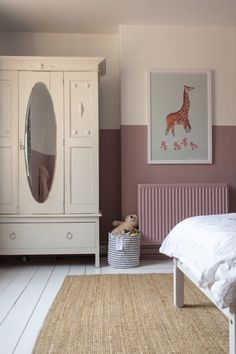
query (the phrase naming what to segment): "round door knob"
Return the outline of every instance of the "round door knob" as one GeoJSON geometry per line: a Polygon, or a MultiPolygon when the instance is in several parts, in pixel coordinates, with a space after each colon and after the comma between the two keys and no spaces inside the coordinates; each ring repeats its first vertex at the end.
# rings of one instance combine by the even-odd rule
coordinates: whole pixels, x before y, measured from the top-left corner
{"type": "Polygon", "coordinates": [[[89,130],[85,130],[85,135],[89,136],[90,134],[91,136],[91,131],[89,130]]]}
{"type": "Polygon", "coordinates": [[[12,239],[12,240],[16,239],[16,234],[14,232],[9,235],[10,239],[12,239]]]}
{"type": "Polygon", "coordinates": [[[66,236],[67,238],[67,239],[71,240],[73,238],[73,234],[71,232],[67,232],[66,236]]]}
{"type": "Polygon", "coordinates": [[[78,131],[77,130],[73,130],[72,133],[73,137],[74,136],[78,135],[78,131]]]}

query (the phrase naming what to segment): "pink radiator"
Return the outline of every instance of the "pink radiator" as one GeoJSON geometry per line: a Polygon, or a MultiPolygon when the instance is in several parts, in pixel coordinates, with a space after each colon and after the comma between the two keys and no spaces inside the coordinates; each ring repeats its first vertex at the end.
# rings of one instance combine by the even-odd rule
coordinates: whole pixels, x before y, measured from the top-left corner
{"type": "Polygon", "coordinates": [[[140,231],[143,233],[142,244],[145,245],[160,245],[167,234],[178,222],[188,217],[199,215],[227,213],[228,211],[228,186],[224,183],[213,184],[138,184],[138,205],[139,227],[140,231]]]}

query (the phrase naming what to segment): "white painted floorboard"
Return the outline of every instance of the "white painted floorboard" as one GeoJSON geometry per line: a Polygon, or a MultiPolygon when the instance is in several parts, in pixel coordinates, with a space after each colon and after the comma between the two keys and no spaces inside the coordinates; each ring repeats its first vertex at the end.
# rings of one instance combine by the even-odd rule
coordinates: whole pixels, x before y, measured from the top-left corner
{"type": "Polygon", "coordinates": [[[31,354],[36,339],[45,318],[64,280],[66,275],[114,274],[125,273],[155,273],[172,272],[172,262],[164,260],[145,260],[141,261],[140,266],[135,268],[119,270],[109,267],[105,258],[101,260],[101,268],[95,268],[93,260],[83,260],[75,261],[75,259],[62,261],[55,259],[51,261],[44,260],[36,264],[33,260],[26,264],[22,263],[14,264],[5,264],[0,266],[0,354],[31,354]]]}
{"type": "Polygon", "coordinates": [[[17,266],[19,267],[9,266],[11,267],[5,267],[1,269],[0,280],[0,293],[6,289],[9,285],[22,270],[22,267],[17,266]]]}
{"type": "Polygon", "coordinates": [[[14,351],[14,353],[21,354],[30,354],[34,345],[36,339],[42,325],[43,321],[47,314],[57,293],[60,288],[63,281],[66,275],[68,275],[70,265],[57,265],[52,271],[51,275],[45,287],[41,293],[39,298],[28,321],[25,329],[20,338],[14,351]]]}
{"type": "MultiPolygon", "coordinates": [[[[22,295],[24,291],[33,278],[35,273],[39,268],[34,266],[28,266],[30,267],[25,267],[21,269],[21,270],[1,293],[0,310],[0,325],[2,325],[4,320],[11,311],[15,305],[22,295]]],[[[0,334],[0,354],[1,352],[1,339],[2,339],[0,334]]]]}

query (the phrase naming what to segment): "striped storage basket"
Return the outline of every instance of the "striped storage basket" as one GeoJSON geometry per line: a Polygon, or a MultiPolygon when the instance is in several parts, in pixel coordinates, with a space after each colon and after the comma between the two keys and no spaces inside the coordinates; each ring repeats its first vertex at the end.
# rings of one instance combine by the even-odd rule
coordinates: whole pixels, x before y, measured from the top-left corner
{"type": "Polygon", "coordinates": [[[128,268],[135,267],[139,265],[140,257],[140,238],[141,234],[133,236],[128,235],[130,234],[125,234],[121,236],[116,236],[110,233],[109,232],[108,249],[108,263],[111,267],[116,268],[128,268]]]}

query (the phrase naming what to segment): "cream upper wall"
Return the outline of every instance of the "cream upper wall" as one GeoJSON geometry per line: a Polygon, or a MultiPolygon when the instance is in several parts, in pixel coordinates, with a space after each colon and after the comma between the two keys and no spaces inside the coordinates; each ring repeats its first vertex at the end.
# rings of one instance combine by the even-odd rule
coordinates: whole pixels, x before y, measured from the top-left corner
{"type": "Polygon", "coordinates": [[[100,103],[100,129],[120,129],[120,83],[119,60],[119,35],[113,35],[68,34],[28,33],[0,33],[0,55],[11,55],[54,56],[97,56],[106,58],[106,68],[107,72],[106,76],[101,78],[100,103]]]}
{"type": "Polygon", "coordinates": [[[212,95],[213,107],[213,125],[236,125],[236,28],[232,27],[159,27],[155,26],[151,27],[139,26],[121,26],[120,31],[121,85],[121,121],[123,125],[145,125],[148,123],[147,110],[147,90],[146,69],[154,68],[167,69],[211,69],[213,72],[213,90],[212,95]]]}
{"type": "Polygon", "coordinates": [[[15,55],[90,56],[105,56],[107,63],[107,75],[102,78],[100,96],[100,129],[120,129],[120,74],[121,76],[121,108],[122,124],[129,125],[146,125],[148,120],[147,111],[146,77],[145,72],[147,68],[175,69],[180,68],[194,69],[199,68],[208,68],[213,70],[213,125],[236,125],[236,28],[232,27],[173,27],[141,26],[121,26],[119,35],[72,34],[24,33],[0,33],[0,55],[15,55]]]}

